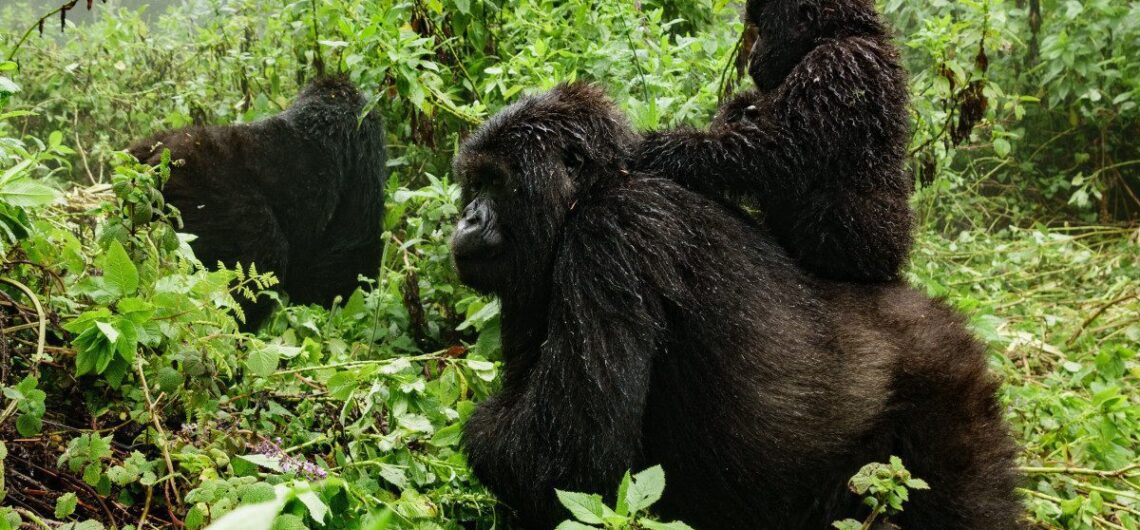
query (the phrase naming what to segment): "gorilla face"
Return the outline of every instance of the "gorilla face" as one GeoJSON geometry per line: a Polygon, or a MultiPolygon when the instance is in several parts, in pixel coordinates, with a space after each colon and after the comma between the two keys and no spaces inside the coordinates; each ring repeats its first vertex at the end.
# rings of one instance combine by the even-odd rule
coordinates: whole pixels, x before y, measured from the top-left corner
{"type": "Polygon", "coordinates": [[[546,93],[525,99],[505,109],[477,130],[461,147],[452,169],[462,187],[464,207],[451,242],[453,262],[462,281],[482,293],[519,295],[517,287],[540,288],[548,283],[558,235],[579,196],[609,169],[617,169],[634,137],[631,129],[600,90],[586,85],[561,85],[546,93]]]}

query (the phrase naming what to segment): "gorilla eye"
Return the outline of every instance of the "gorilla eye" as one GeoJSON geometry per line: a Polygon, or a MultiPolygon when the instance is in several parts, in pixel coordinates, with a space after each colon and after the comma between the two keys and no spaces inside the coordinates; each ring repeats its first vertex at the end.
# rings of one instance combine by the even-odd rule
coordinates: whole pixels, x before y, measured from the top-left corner
{"type": "Polygon", "coordinates": [[[502,175],[497,171],[490,169],[485,169],[477,172],[469,181],[467,186],[471,190],[477,192],[482,190],[495,188],[501,185],[503,181],[502,175]]]}

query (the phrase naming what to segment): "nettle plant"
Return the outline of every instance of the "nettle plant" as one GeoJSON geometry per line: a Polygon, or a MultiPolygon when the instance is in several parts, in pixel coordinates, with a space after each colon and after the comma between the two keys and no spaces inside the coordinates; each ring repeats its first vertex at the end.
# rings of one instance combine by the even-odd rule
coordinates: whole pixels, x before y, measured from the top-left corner
{"type": "Polygon", "coordinates": [[[229,313],[244,318],[234,296],[253,298],[261,291],[276,284],[277,280],[270,274],[259,274],[254,266],[229,270],[219,264],[218,272],[205,272],[195,261],[190,250],[179,238],[173,225],[179,223],[177,210],[165,204],[160,189],[169,176],[170,159],[167,151],[156,169],[122,158],[112,178],[113,199],[105,200],[88,214],[106,220],[96,229],[98,253],[94,258],[94,268],[86,271],[73,290],[93,305],[62,327],[73,335],[76,352],[76,375],[99,375],[115,389],[129,371],[143,371],[144,365],[136,362],[140,346],[158,350],[161,346],[178,343],[192,323],[207,324],[211,331],[233,337],[236,331],[229,313]]]}
{"type": "Polygon", "coordinates": [[[573,519],[567,520],[560,524],[555,530],[595,530],[602,528],[609,530],[693,530],[683,522],[673,522],[663,523],[650,519],[649,508],[661,498],[665,487],[665,475],[661,466],[654,466],[633,476],[627,471],[618,489],[615,507],[607,506],[600,495],[557,490],[557,495],[561,503],[571,512],[573,519]]]}
{"type": "Polygon", "coordinates": [[[872,511],[863,522],[852,519],[848,519],[832,523],[837,530],[868,530],[880,519],[890,527],[888,517],[903,511],[903,504],[909,500],[909,491],[930,489],[925,481],[912,477],[910,472],[905,468],[900,458],[892,455],[888,464],[878,463],[871,463],[864,466],[849,480],[849,487],[852,492],[863,497],[864,502],[872,511]]]}

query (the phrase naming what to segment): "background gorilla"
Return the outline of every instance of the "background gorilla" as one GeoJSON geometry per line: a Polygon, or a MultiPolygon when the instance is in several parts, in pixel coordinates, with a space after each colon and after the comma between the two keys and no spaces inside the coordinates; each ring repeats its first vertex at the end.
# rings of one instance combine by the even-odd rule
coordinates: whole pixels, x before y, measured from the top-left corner
{"type": "Polygon", "coordinates": [[[1007,433],[981,347],[968,335],[959,316],[906,286],[833,284],[807,276],[749,219],[666,180],[622,172],[620,161],[637,138],[600,90],[576,84],[518,102],[491,119],[464,144],[454,164],[467,203],[452,242],[455,265],[463,281],[502,300],[503,390],[478,408],[464,427],[464,445],[474,473],[532,529],[551,528],[568,514],[556,501],[554,490],[610,492],[626,470],[662,463],[670,483],[659,506],[661,515],[686,521],[701,530],[754,528],[821,530],[839,518],[864,516],[865,508],[846,488],[846,480],[864,464],[897,455],[933,489],[915,494],[897,523],[907,530],[1003,530],[1015,528],[1020,506],[1014,495],[1013,444],[1007,433]]]}
{"type": "Polygon", "coordinates": [[[905,73],[886,27],[880,20],[870,0],[749,0],[746,17],[759,28],[758,40],[750,56],[750,71],[759,91],[745,93],[724,105],[709,131],[682,130],[649,134],[635,157],[634,168],[672,178],[686,187],[713,196],[745,196],[756,201],[775,237],[804,268],[825,278],[858,281],[878,281],[896,278],[907,257],[911,243],[912,214],[907,201],[913,185],[904,167],[909,139],[907,110],[908,92],[905,73]]]}
{"type": "MultiPolygon", "coordinates": [[[[135,143],[128,151],[144,163],[158,164],[163,148],[171,150],[171,178],[162,191],[166,200],[181,211],[185,231],[199,236],[191,247],[204,264],[256,264],[258,271],[274,271],[293,303],[327,305],[338,295],[347,296],[356,288],[359,274],[374,275],[379,267],[384,203],[385,155],[383,126],[375,112],[360,120],[365,99],[349,81],[341,79],[319,79],[307,86],[288,110],[272,117],[245,125],[194,127],[161,133],[135,143]]],[[[247,328],[256,327],[273,308],[269,300],[244,304],[247,328]]]]}

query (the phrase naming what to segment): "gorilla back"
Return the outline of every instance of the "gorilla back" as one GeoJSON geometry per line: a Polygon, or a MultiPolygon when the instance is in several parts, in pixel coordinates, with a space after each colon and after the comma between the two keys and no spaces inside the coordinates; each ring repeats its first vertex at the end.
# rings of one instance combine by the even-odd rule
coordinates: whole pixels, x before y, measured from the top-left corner
{"type": "Polygon", "coordinates": [[[757,43],[750,55],[750,71],[758,89],[739,95],[722,106],[709,130],[682,129],[649,133],[633,158],[636,169],[674,180],[689,189],[732,202],[744,197],[763,212],[768,229],[802,268],[824,278],[843,281],[878,282],[897,279],[910,251],[913,217],[908,201],[913,185],[905,167],[910,137],[907,111],[909,90],[899,54],[891,40],[891,32],[878,16],[872,0],[748,0],[747,19],[759,27],[757,43]]]}
{"type": "MultiPolygon", "coordinates": [[[[383,126],[374,112],[360,120],[365,100],[347,79],[320,79],[308,84],[289,109],[273,117],[243,125],[193,127],[161,133],[135,143],[129,151],[144,163],[157,164],[164,148],[171,150],[171,178],[162,192],[167,200],[181,211],[185,231],[199,236],[191,245],[204,264],[256,264],[258,271],[274,271],[293,302],[328,304],[338,295],[347,296],[357,285],[359,275],[374,275],[380,263],[385,155],[383,126]]],[[[256,327],[272,309],[266,301],[244,304],[247,327],[256,327]]]]}
{"type": "Polygon", "coordinates": [[[1008,437],[981,350],[952,311],[903,285],[845,285],[822,282],[802,272],[778,245],[748,218],[665,179],[626,173],[619,164],[634,138],[623,118],[598,89],[574,84],[517,103],[489,121],[463,145],[454,165],[468,203],[453,240],[454,262],[464,282],[500,297],[505,368],[502,392],[482,404],[465,425],[464,445],[474,474],[515,511],[526,528],[549,529],[569,515],[556,501],[554,489],[610,493],[626,470],[662,463],[669,483],[659,512],[703,530],[751,528],[821,530],[837,519],[865,517],[866,509],[846,488],[846,480],[864,464],[897,455],[933,489],[916,493],[896,523],[909,530],[1005,530],[1015,528],[1019,504],[1014,496],[1013,445],[1008,437]]]}

